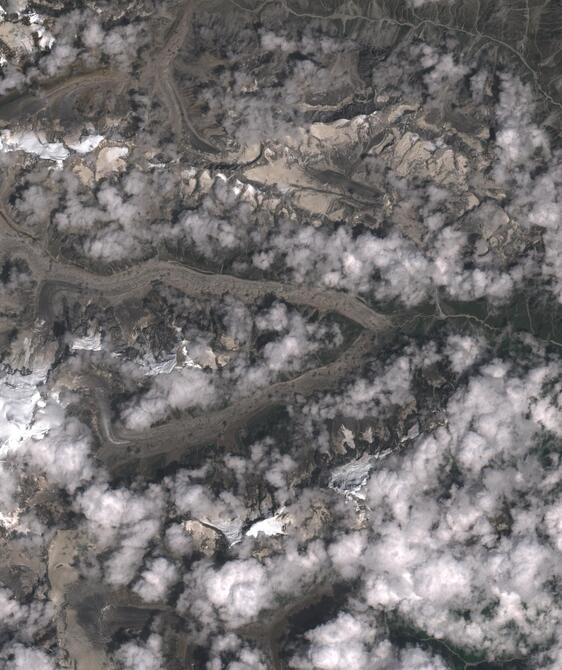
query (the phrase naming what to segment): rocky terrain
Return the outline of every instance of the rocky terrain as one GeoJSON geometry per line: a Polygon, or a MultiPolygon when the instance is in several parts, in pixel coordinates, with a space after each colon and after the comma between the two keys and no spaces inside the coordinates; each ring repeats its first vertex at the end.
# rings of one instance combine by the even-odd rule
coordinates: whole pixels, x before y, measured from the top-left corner
{"type": "Polygon", "coordinates": [[[562,11],[554,0],[74,0],[3,0],[0,4],[0,670],[341,670],[556,670],[562,666],[562,362],[562,68],[562,11]]]}

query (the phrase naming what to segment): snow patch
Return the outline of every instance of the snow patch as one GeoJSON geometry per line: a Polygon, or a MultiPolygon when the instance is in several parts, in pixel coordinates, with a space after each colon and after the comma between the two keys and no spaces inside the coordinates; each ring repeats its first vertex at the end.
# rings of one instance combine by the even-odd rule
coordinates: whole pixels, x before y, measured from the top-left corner
{"type": "Polygon", "coordinates": [[[252,537],[258,537],[259,534],[262,533],[268,536],[283,535],[285,534],[284,528],[285,524],[282,520],[282,514],[281,512],[273,516],[254,523],[246,533],[247,536],[252,537]]]}
{"type": "Polygon", "coordinates": [[[71,350],[80,350],[99,351],[102,349],[101,338],[101,333],[98,332],[84,337],[79,338],[75,338],[71,346],[71,350]]]}
{"type": "Polygon", "coordinates": [[[364,499],[365,495],[363,489],[369,477],[372,468],[374,464],[374,458],[365,453],[361,458],[350,462],[336,468],[332,471],[329,483],[329,487],[344,495],[364,499]]]}
{"type": "Polygon", "coordinates": [[[46,380],[47,370],[24,375],[18,372],[3,377],[0,381],[0,457],[17,449],[21,442],[30,437],[40,437],[45,431],[32,424],[36,408],[45,405],[37,386],[46,380]]]}
{"type": "Polygon", "coordinates": [[[87,136],[75,142],[66,141],[66,145],[71,149],[76,152],[80,154],[86,154],[96,149],[106,137],[96,134],[87,136]]]}
{"type": "Polygon", "coordinates": [[[37,156],[43,159],[55,161],[60,164],[70,155],[69,150],[60,142],[48,142],[45,137],[44,133],[31,131],[13,132],[9,130],[5,130],[0,133],[0,151],[6,152],[21,151],[37,156]]]}

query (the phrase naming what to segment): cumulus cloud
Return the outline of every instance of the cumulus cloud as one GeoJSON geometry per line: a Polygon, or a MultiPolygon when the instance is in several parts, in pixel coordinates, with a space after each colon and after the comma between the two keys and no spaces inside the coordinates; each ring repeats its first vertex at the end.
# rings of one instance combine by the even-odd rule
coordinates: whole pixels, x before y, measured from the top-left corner
{"type": "Polygon", "coordinates": [[[368,649],[374,642],[376,631],[372,626],[361,622],[348,613],[340,613],[335,620],[314,629],[306,634],[310,645],[305,659],[292,659],[290,666],[297,668],[307,668],[321,670],[334,670],[344,667],[352,667],[361,670],[374,667],[368,649]]]}
{"type": "Polygon", "coordinates": [[[379,368],[378,373],[368,377],[361,377],[350,383],[338,394],[325,394],[318,399],[308,402],[303,409],[304,414],[314,421],[332,419],[338,415],[360,419],[366,416],[377,416],[393,405],[402,405],[413,399],[411,384],[416,370],[434,363],[440,359],[434,347],[431,343],[422,348],[406,346],[403,353],[379,368]]]}
{"type": "MultiPolygon", "coordinates": [[[[328,550],[336,569],[348,577],[363,571],[365,600],[378,611],[396,611],[428,634],[442,636],[463,647],[483,649],[493,657],[524,652],[540,639],[546,640],[558,617],[547,583],[559,568],[558,555],[535,534],[542,523],[541,507],[545,496],[549,499],[559,478],[545,470],[534,454],[534,441],[542,435],[543,425],[532,418],[532,409],[545,392],[547,379],[558,376],[558,366],[538,367],[525,374],[515,372],[508,364],[499,361],[483,366],[466,385],[452,396],[447,406],[447,425],[419,438],[411,451],[390,456],[371,475],[366,489],[370,523],[375,533],[367,545],[361,535],[339,540],[328,550]],[[540,613],[545,602],[553,614],[545,621],[540,613]],[[470,615],[460,619],[452,612],[463,606],[470,615]],[[342,561],[342,542],[348,554],[349,562],[342,561]],[[485,613],[485,603],[496,603],[489,613],[485,613]],[[512,633],[504,626],[509,620],[516,630],[512,633]],[[537,622],[540,618],[545,629],[539,633],[537,622]]],[[[557,513],[554,507],[547,517],[548,527],[557,538],[557,513]]]]}
{"type": "Polygon", "coordinates": [[[10,670],[27,670],[30,668],[37,670],[56,670],[57,665],[54,659],[41,650],[24,646],[18,643],[14,643],[5,646],[0,653],[0,659],[3,663],[5,668],[10,668],[10,670]]]}
{"type": "Polygon", "coordinates": [[[291,593],[304,593],[313,586],[330,564],[323,543],[318,540],[310,542],[306,547],[300,549],[294,540],[286,539],[283,554],[266,557],[262,562],[252,558],[232,559],[216,569],[206,561],[200,561],[185,578],[186,588],[178,602],[180,612],[190,611],[197,619],[197,625],[213,630],[221,622],[231,630],[246,623],[253,622],[260,613],[271,608],[291,593]]]}
{"type": "Polygon", "coordinates": [[[250,621],[264,608],[271,605],[273,596],[266,569],[255,559],[244,561],[230,561],[219,570],[211,570],[206,573],[204,587],[209,603],[219,611],[222,617],[230,621],[250,621]]]}
{"type": "Polygon", "coordinates": [[[115,654],[115,658],[122,670],[160,670],[165,667],[162,652],[162,639],[160,635],[152,633],[145,642],[128,642],[118,648],[115,654]]]}
{"type": "Polygon", "coordinates": [[[115,585],[124,585],[131,581],[140,567],[150,541],[159,533],[164,503],[163,491],[156,485],[149,486],[144,492],[137,494],[125,488],[111,489],[105,484],[92,484],[83,494],[78,496],[76,503],[78,509],[84,514],[89,532],[95,537],[99,551],[112,549],[112,554],[105,563],[105,575],[108,583],[115,585]]]}
{"type": "Polygon", "coordinates": [[[231,492],[223,489],[218,495],[213,494],[205,484],[208,469],[206,468],[198,472],[181,471],[172,479],[167,480],[173,500],[178,511],[183,514],[209,525],[219,530],[227,539],[231,543],[237,542],[241,537],[243,524],[246,520],[248,513],[245,503],[231,492]]]}
{"type": "Polygon", "coordinates": [[[4,633],[9,632],[12,636],[16,635],[19,640],[30,642],[36,633],[46,628],[51,624],[53,613],[53,609],[49,602],[32,601],[30,604],[21,604],[10,590],[6,588],[0,587],[0,629],[4,633]]]}
{"type": "Polygon", "coordinates": [[[400,667],[415,670],[446,670],[447,666],[441,659],[419,648],[408,648],[399,653],[400,667]]]}
{"type": "Polygon", "coordinates": [[[169,415],[172,410],[183,410],[191,408],[205,409],[216,403],[218,399],[218,392],[213,382],[211,375],[200,369],[193,367],[189,367],[178,370],[174,370],[169,374],[157,375],[148,391],[130,403],[123,411],[121,417],[125,425],[132,430],[138,430],[146,428],[169,415]]]}
{"type": "Polygon", "coordinates": [[[224,370],[225,379],[231,379],[236,385],[236,392],[246,394],[273,381],[281,373],[293,372],[303,369],[313,353],[322,349],[327,350],[340,346],[344,341],[339,326],[334,323],[326,323],[306,320],[297,310],[289,308],[283,303],[276,302],[268,309],[258,311],[255,317],[256,344],[257,350],[251,361],[247,355],[240,357],[224,370]],[[265,345],[258,346],[262,337],[268,337],[265,345]]]}
{"type": "Polygon", "coordinates": [[[229,670],[264,670],[268,667],[267,660],[263,652],[256,648],[251,647],[249,644],[233,633],[215,636],[212,642],[210,652],[210,659],[207,665],[207,670],[221,670],[226,667],[229,670]]]}
{"type": "Polygon", "coordinates": [[[169,590],[178,579],[178,573],[174,564],[163,558],[157,558],[149,562],[147,569],[142,572],[140,579],[132,589],[139,594],[141,598],[147,602],[152,602],[165,599],[169,590]]]}
{"type": "MultiPolygon", "coordinates": [[[[238,301],[228,298],[212,305],[225,330],[218,336],[199,329],[194,321],[185,323],[183,315],[184,305],[180,302],[173,303],[174,311],[179,313],[180,321],[176,328],[178,335],[175,350],[145,354],[141,361],[107,362],[114,368],[118,367],[122,375],[130,382],[141,381],[139,363],[144,367],[144,375],[152,377],[121,409],[121,419],[127,428],[134,430],[145,428],[169,416],[175,411],[206,409],[254,392],[272,382],[283,374],[298,372],[312,365],[317,352],[335,349],[344,343],[340,326],[330,318],[306,318],[299,310],[276,301],[270,307],[250,309],[238,301]]],[[[193,302],[188,305],[194,310],[199,307],[193,302]]]]}
{"type": "Polygon", "coordinates": [[[482,354],[485,349],[485,343],[481,338],[459,335],[450,335],[447,340],[447,345],[445,353],[449,360],[452,369],[457,373],[461,373],[472,366],[482,354]]]}
{"type": "MultiPolygon", "coordinates": [[[[178,192],[177,174],[173,171],[142,172],[134,167],[125,173],[117,169],[119,160],[126,166],[122,158],[115,159],[115,155],[122,156],[128,154],[128,146],[121,142],[114,145],[106,145],[98,150],[95,172],[85,165],[80,164],[50,172],[39,164],[24,175],[14,203],[14,210],[22,222],[22,226],[32,228],[34,233],[44,233],[44,229],[52,222],[58,231],[68,237],[77,252],[106,263],[142,257],[162,240],[176,240],[178,231],[173,226],[160,224],[164,199],[178,192]],[[84,171],[97,180],[99,187],[94,190],[84,175],[84,171]],[[114,153],[114,161],[108,159],[114,153]]],[[[87,149],[94,150],[104,137],[97,135],[87,135],[81,141],[75,142],[66,137],[67,146],[82,153],[87,149]]],[[[67,156],[70,151],[61,144],[67,156]]]]}
{"type": "Polygon", "coordinates": [[[353,47],[353,43],[348,40],[335,39],[320,33],[316,34],[311,26],[307,26],[298,39],[291,39],[286,35],[268,30],[260,29],[260,43],[262,48],[266,51],[279,51],[287,53],[298,52],[309,54],[316,56],[319,54],[330,54],[345,51],[353,47]]]}
{"type": "Polygon", "coordinates": [[[174,523],[166,530],[165,537],[166,545],[173,555],[179,557],[192,555],[193,547],[191,538],[184,528],[182,524],[178,523],[174,523]]]}
{"type": "MultiPolygon", "coordinates": [[[[169,602],[183,616],[190,644],[206,646],[208,670],[260,670],[271,662],[261,648],[241,634],[241,626],[262,626],[275,610],[291,616],[333,587],[342,600],[327,618],[296,634],[288,650],[290,668],[327,670],[343,668],[445,670],[447,664],[427,648],[475,652],[492,663],[524,656],[532,667],[559,668],[562,652],[557,640],[562,614],[559,599],[562,541],[561,470],[562,392],[560,363],[530,337],[517,342],[518,355],[498,357],[499,345],[476,334],[454,333],[435,319],[436,342],[399,339],[331,391],[291,402],[281,425],[240,434],[232,448],[170,473],[159,484],[109,484],[93,463],[91,431],[73,413],[74,394],[59,393],[46,368],[16,373],[6,364],[0,379],[0,525],[36,551],[38,522],[27,537],[14,520],[28,488],[19,486],[20,475],[41,473],[48,483],[66,488],[96,561],[75,563],[83,578],[102,577],[109,586],[128,588],[147,603],[169,602]],[[393,626],[404,626],[425,641],[423,646],[391,644],[393,626]],[[277,521],[273,534],[254,532],[259,523],[277,521]],[[184,592],[172,603],[178,583],[184,592]]],[[[109,263],[144,257],[163,242],[232,270],[361,295],[370,300],[418,305],[444,294],[462,302],[485,298],[492,307],[508,299],[542,265],[543,276],[562,297],[560,194],[562,161],[536,116],[531,88],[511,74],[501,74],[493,171],[482,158],[482,174],[495,183],[480,206],[461,158],[442,137],[425,138],[401,126],[399,109],[388,140],[393,159],[372,152],[365,182],[395,172],[385,182],[384,217],[361,228],[304,218],[285,186],[261,188],[210,170],[143,168],[132,151],[127,173],[96,174],[97,187],[86,186],[68,167],[59,171],[28,167],[12,203],[14,213],[36,234],[54,227],[63,240],[90,258],[109,263]],[[509,231],[540,232],[545,249],[499,261],[500,254],[477,253],[474,240],[485,219],[509,231]],[[445,176],[416,171],[418,159],[438,171],[449,161],[445,176]],[[466,217],[456,198],[470,200],[475,215],[466,217]],[[160,208],[172,194],[175,210],[160,208]],[[460,184],[446,176],[457,169],[460,184]]],[[[108,324],[88,354],[75,355],[72,372],[87,360],[122,378],[129,400],[117,410],[126,429],[141,431],[179,411],[203,412],[306,368],[318,353],[343,345],[341,326],[275,300],[253,307],[226,295],[210,307],[164,287],[159,297],[173,315],[169,338],[135,333],[118,352],[110,352],[112,327],[108,324]]],[[[276,153],[305,173],[299,138],[307,139],[303,93],[313,81],[320,93],[333,87],[335,65],[356,57],[354,44],[316,35],[314,23],[297,36],[263,29],[246,36],[282,66],[279,81],[259,87],[253,73],[237,68],[236,45],[229,47],[229,63],[200,89],[208,110],[239,143],[269,139],[263,160],[276,153]]],[[[91,10],[72,11],[53,28],[55,42],[21,72],[8,65],[0,90],[110,61],[127,70],[144,40],[141,22],[104,26],[91,10]]],[[[458,88],[471,70],[452,53],[425,45],[408,45],[403,77],[397,53],[372,74],[375,89],[392,79],[417,113],[427,94],[433,100],[458,88]],[[403,81],[421,68],[417,83],[403,81]]],[[[0,652],[0,666],[54,670],[56,659],[32,646],[52,621],[52,607],[38,596],[20,600],[0,587],[0,631],[9,641],[0,652]]],[[[160,670],[165,667],[163,637],[153,632],[145,639],[129,640],[112,652],[114,664],[124,670],[160,670]]],[[[2,267],[1,295],[28,289],[31,275],[14,263],[2,267]]],[[[352,149],[367,146],[382,110],[344,124],[357,130],[352,149]]],[[[484,99],[488,72],[471,77],[473,101],[484,99]]],[[[204,41],[212,32],[202,27],[193,38],[204,41]]],[[[434,1],[410,0],[416,8],[434,1]]]]}
{"type": "Polygon", "coordinates": [[[45,472],[50,480],[67,488],[70,492],[74,492],[84,481],[92,478],[95,470],[90,457],[91,435],[89,428],[74,417],[67,415],[64,407],[51,399],[37,410],[34,420],[33,429],[37,433],[28,439],[23,447],[23,451],[33,466],[45,472]]]}
{"type": "Polygon", "coordinates": [[[562,180],[562,158],[559,151],[553,147],[544,125],[540,122],[531,86],[512,73],[507,72],[500,75],[500,95],[496,110],[497,131],[495,145],[497,159],[494,168],[494,177],[503,187],[512,189],[513,202],[506,208],[515,223],[527,231],[536,226],[542,229],[544,246],[542,262],[542,273],[546,281],[553,284],[552,289],[558,299],[562,301],[562,277],[559,260],[562,253],[562,221],[560,215],[560,196],[562,180]]]}
{"type": "Polygon", "coordinates": [[[306,670],[335,670],[346,666],[361,669],[385,670],[389,668],[416,670],[446,670],[447,666],[440,659],[418,648],[407,647],[403,649],[396,648],[385,638],[382,630],[377,624],[362,613],[353,614],[342,611],[332,620],[309,631],[305,635],[304,651],[294,655],[289,662],[290,667],[306,670]]]}
{"type": "Polygon", "coordinates": [[[532,92],[530,86],[522,83],[520,79],[510,73],[501,74],[501,91],[500,100],[496,111],[499,128],[496,138],[496,143],[499,154],[500,164],[497,172],[499,178],[509,179],[509,171],[526,165],[537,151],[549,153],[549,142],[544,130],[540,129],[533,120],[534,104],[532,92]]]}
{"type": "MultiPolygon", "coordinates": [[[[254,219],[246,214],[251,201],[243,200],[243,208],[238,211],[230,203],[227,207],[228,216],[215,214],[214,207],[229,201],[225,193],[234,193],[237,184],[220,180],[221,187],[210,194],[199,211],[189,212],[180,226],[172,230],[174,235],[185,235],[200,253],[209,258],[224,257],[253,245],[260,248],[250,258],[254,266],[266,272],[280,264],[292,281],[363,293],[374,292],[377,299],[384,301],[398,298],[407,305],[419,304],[437,287],[442,287],[457,299],[470,300],[486,296],[495,301],[504,301],[523,278],[522,268],[515,268],[510,272],[492,267],[468,267],[466,261],[472,259],[474,252],[465,233],[455,226],[443,228],[443,216],[436,213],[447,192],[434,187],[427,192],[426,222],[430,232],[435,238],[425,252],[395,229],[384,237],[368,232],[355,237],[351,231],[342,226],[334,230],[327,226],[298,225],[290,219],[282,218],[269,234],[250,225],[254,219]]],[[[255,213],[258,207],[254,202],[250,209],[255,213]]],[[[242,207],[236,196],[237,207],[242,207]]]]}
{"type": "MultiPolygon", "coordinates": [[[[558,610],[548,585],[559,568],[561,515],[554,495],[560,480],[556,466],[537,456],[534,445],[560,418],[558,379],[560,369],[555,362],[525,369],[507,360],[480,364],[483,343],[476,338],[453,335],[446,340],[443,354],[456,374],[469,371],[472,375],[452,394],[445,407],[446,422],[412,441],[410,448],[385,456],[371,470],[365,490],[365,506],[360,506],[361,530],[332,524],[334,538],[326,545],[316,540],[297,547],[290,536],[295,525],[309,523],[299,511],[310,506],[306,494],[292,491],[298,497],[290,512],[292,520],[275,553],[256,558],[247,554],[251,537],[238,544],[239,551],[219,566],[206,559],[198,560],[185,578],[185,591],[177,606],[194,617],[202,636],[224,627],[229,631],[257,619],[292,593],[303,594],[334,571],[339,577],[359,584],[358,597],[331,622],[306,632],[291,661],[292,667],[339,667],[344,662],[359,667],[446,668],[445,662],[414,646],[399,649],[390,644],[377,622],[386,614],[399,617],[428,636],[438,636],[463,649],[479,649],[491,659],[523,653],[554,633],[558,610]],[[545,403],[554,414],[546,420],[545,403]],[[543,606],[552,614],[542,619],[543,606]]],[[[379,409],[375,399],[393,398],[393,403],[409,403],[416,366],[434,365],[440,358],[433,346],[408,349],[408,354],[387,363],[386,373],[375,375],[376,389],[350,390],[325,402],[316,399],[317,411],[324,406],[323,421],[335,412],[354,412],[357,417],[379,409]]],[[[178,511],[202,517],[223,506],[228,521],[244,511],[245,503],[238,499],[212,496],[201,486],[207,474],[200,470],[171,483],[178,511]]],[[[233,455],[227,460],[240,483],[246,479],[249,465],[233,455]]],[[[227,633],[222,644],[234,654],[239,642],[227,633]]],[[[259,465],[265,454],[259,442],[252,449],[259,465]]],[[[542,657],[547,668],[557,653],[555,649],[542,657]]],[[[218,645],[212,655],[217,668],[223,653],[218,645]]],[[[283,324],[282,314],[273,322],[283,324]]]]}
{"type": "Polygon", "coordinates": [[[67,408],[73,397],[67,398],[56,392],[43,396],[42,392],[47,375],[47,367],[37,367],[30,375],[23,375],[18,372],[3,374],[0,380],[0,413],[4,418],[0,432],[0,454],[10,454],[17,461],[46,474],[49,480],[74,492],[83,481],[91,479],[95,471],[90,457],[91,435],[89,428],[75,417],[69,414],[67,408]]]}
{"type": "Polygon", "coordinates": [[[55,670],[57,666],[53,657],[48,655],[38,648],[32,647],[34,639],[45,633],[52,624],[54,612],[51,603],[45,600],[37,600],[33,599],[25,604],[21,603],[8,588],[0,587],[0,633],[5,644],[0,649],[0,667],[21,670],[32,667],[42,670],[55,670]]]}
{"type": "MultiPolygon", "coordinates": [[[[170,193],[176,181],[169,173],[167,179],[134,170],[117,184],[103,183],[96,196],[86,195],[75,176],[66,173],[61,177],[67,190],[64,208],[55,214],[54,220],[58,228],[77,236],[77,243],[87,256],[107,262],[140,257],[159,241],[187,241],[202,255],[214,261],[219,258],[248,267],[245,261],[235,260],[243,249],[260,247],[249,259],[254,266],[266,272],[280,265],[293,281],[363,293],[374,291],[378,300],[400,299],[407,305],[418,304],[428,297],[436,287],[441,287],[458,300],[471,300],[486,296],[496,301],[505,300],[524,276],[524,270],[518,266],[508,271],[480,261],[477,267],[470,268],[469,263],[474,261],[474,253],[467,235],[456,226],[444,227],[444,215],[439,211],[447,192],[433,185],[427,188],[427,203],[421,209],[430,236],[425,251],[395,229],[384,237],[368,232],[356,237],[343,226],[334,230],[327,226],[296,225],[292,219],[282,218],[269,232],[258,223],[265,214],[259,204],[264,196],[255,187],[218,174],[196,208],[192,207],[173,225],[154,220],[158,215],[148,194],[155,192],[170,193]]],[[[27,198],[24,192],[17,204],[25,210],[27,198]]]]}
{"type": "Polygon", "coordinates": [[[562,190],[562,155],[556,150],[549,159],[542,162],[542,168],[537,176],[531,177],[531,173],[536,162],[526,161],[518,172],[512,172],[507,174],[515,175],[518,183],[514,196],[514,201],[510,211],[515,220],[519,222],[527,231],[537,226],[542,232],[544,248],[544,255],[542,261],[542,273],[544,277],[552,286],[552,290],[558,301],[562,302],[562,275],[561,266],[559,261],[562,254],[562,220],[560,202],[560,194],[562,190]]]}
{"type": "Polygon", "coordinates": [[[141,21],[133,21],[125,25],[116,24],[102,29],[96,14],[92,9],[72,10],[58,15],[55,20],[51,17],[39,13],[24,3],[16,3],[8,8],[14,13],[9,16],[9,25],[14,26],[13,34],[20,37],[19,42],[12,44],[15,48],[9,61],[2,69],[0,83],[0,93],[5,93],[45,79],[66,74],[73,65],[79,64],[88,68],[99,66],[105,58],[110,57],[115,65],[126,71],[134,60],[141,45],[146,44],[146,33],[141,21]],[[77,34],[81,36],[80,46],[76,45],[75,38],[77,34]],[[27,37],[22,45],[21,36],[27,37]]]}
{"type": "Polygon", "coordinates": [[[422,45],[420,49],[420,63],[425,70],[429,70],[424,76],[424,82],[431,94],[442,94],[444,88],[453,86],[468,73],[469,69],[465,64],[455,63],[455,59],[452,53],[443,54],[428,45],[422,45]]]}

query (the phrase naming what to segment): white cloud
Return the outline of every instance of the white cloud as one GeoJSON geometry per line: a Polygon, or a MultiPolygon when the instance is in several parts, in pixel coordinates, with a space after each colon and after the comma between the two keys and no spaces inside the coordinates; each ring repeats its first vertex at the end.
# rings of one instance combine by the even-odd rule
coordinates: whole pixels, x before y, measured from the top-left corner
{"type": "MultiPolygon", "coordinates": [[[[424,76],[424,82],[431,94],[443,94],[445,87],[452,87],[456,84],[468,73],[469,69],[465,64],[456,63],[453,53],[448,53],[442,54],[428,45],[423,45],[420,49],[420,64],[424,70],[429,70],[424,76]]],[[[418,6],[424,3],[424,0],[413,0],[418,6]]]]}
{"type": "Polygon", "coordinates": [[[272,608],[280,599],[296,593],[306,593],[330,564],[322,541],[313,541],[301,549],[293,539],[285,539],[285,552],[259,561],[254,558],[234,559],[215,569],[205,561],[200,561],[186,577],[186,588],[178,603],[179,612],[189,611],[202,626],[216,627],[220,620],[230,630],[255,620],[262,611],[272,608]]]}
{"type": "Polygon", "coordinates": [[[152,633],[145,642],[127,642],[118,649],[115,654],[115,659],[119,662],[119,667],[123,670],[162,670],[165,666],[162,651],[162,639],[160,635],[152,633]]]}
{"type": "MultiPolygon", "coordinates": [[[[547,582],[559,569],[559,557],[536,533],[543,524],[541,508],[552,495],[561,477],[544,469],[533,453],[533,446],[542,429],[530,410],[545,393],[545,382],[559,375],[559,366],[552,365],[517,373],[507,363],[497,362],[483,366],[448,402],[446,425],[419,439],[401,455],[391,455],[371,474],[367,489],[368,518],[374,534],[364,547],[360,537],[336,542],[329,551],[336,568],[343,575],[363,575],[366,601],[378,611],[396,611],[429,635],[438,635],[461,647],[480,649],[494,657],[510,654],[526,654],[530,645],[548,640],[560,615],[547,582]],[[459,618],[453,613],[462,607],[471,613],[467,619],[459,618]],[[348,552],[339,550],[339,542],[351,541],[348,552]],[[484,615],[485,603],[499,603],[484,615]],[[545,606],[551,614],[546,619],[542,615],[545,606]],[[446,483],[457,467],[457,475],[446,483]]],[[[546,527],[555,547],[558,540],[558,515],[555,506],[546,511],[546,527]]]]}
{"type": "Polygon", "coordinates": [[[35,670],[57,670],[57,665],[54,659],[39,649],[26,647],[18,643],[5,645],[0,654],[0,661],[3,661],[5,668],[11,670],[28,670],[32,668],[35,670]]]}
{"type": "Polygon", "coordinates": [[[163,558],[156,558],[148,563],[148,568],[141,573],[140,580],[134,585],[133,589],[145,602],[152,602],[165,599],[169,590],[178,579],[178,572],[174,564],[163,558]]]}
{"type": "Polygon", "coordinates": [[[0,630],[4,633],[9,632],[20,640],[31,641],[36,633],[46,628],[51,624],[53,615],[53,610],[49,602],[45,602],[33,601],[29,604],[23,605],[17,600],[9,589],[0,587],[0,630]]]}
{"type": "Polygon", "coordinates": [[[399,657],[401,670],[447,670],[447,665],[440,659],[418,648],[408,648],[400,652],[399,657]]]}
{"type": "Polygon", "coordinates": [[[185,514],[217,529],[224,534],[230,543],[235,543],[242,538],[242,528],[249,512],[244,502],[227,490],[221,491],[218,495],[214,495],[205,484],[205,476],[208,472],[204,470],[199,473],[190,473],[186,471],[180,471],[173,480],[168,482],[176,507],[180,513],[185,514]]]}
{"type": "Polygon", "coordinates": [[[137,494],[127,489],[109,489],[106,484],[93,484],[77,498],[76,505],[86,518],[88,529],[96,540],[98,551],[112,549],[113,553],[104,565],[107,582],[114,585],[124,585],[132,580],[141,564],[149,543],[159,532],[164,503],[163,491],[157,486],[151,485],[142,493],[137,494]]]}
{"type": "Polygon", "coordinates": [[[169,548],[173,555],[179,557],[192,555],[193,545],[190,535],[185,530],[182,524],[178,523],[174,523],[166,530],[165,537],[165,541],[168,548],[169,548]]]}
{"type": "Polygon", "coordinates": [[[549,154],[549,145],[547,135],[532,120],[534,109],[533,94],[530,86],[522,83],[516,76],[508,73],[500,74],[501,82],[501,91],[499,104],[497,108],[497,118],[500,129],[496,137],[500,166],[497,172],[498,177],[507,179],[516,173],[509,171],[518,167],[525,166],[538,150],[549,154]]]}
{"type": "Polygon", "coordinates": [[[157,421],[167,417],[173,409],[184,410],[190,408],[206,408],[218,401],[218,393],[213,382],[211,375],[197,368],[188,367],[174,370],[168,374],[155,376],[149,390],[134,400],[122,411],[121,419],[128,428],[138,430],[148,427],[157,421]]]}
{"type": "Polygon", "coordinates": [[[211,644],[210,653],[210,659],[207,664],[207,670],[254,670],[264,670],[268,667],[267,660],[264,655],[259,649],[253,648],[247,643],[234,634],[231,633],[227,634],[214,636],[211,644]]]}
{"type": "Polygon", "coordinates": [[[366,670],[377,666],[373,664],[369,648],[375,640],[376,630],[374,626],[364,623],[347,613],[341,613],[332,621],[316,628],[305,634],[310,644],[305,657],[294,659],[290,662],[290,666],[295,668],[321,670],[338,670],[344,667],[354,668],[358,670],[366,670]]]}
{"type": "Polygon", "coordinates": [[[485,348],[485,343],[482,338],[459,335],[450,335],[447,339],[447,346],[445,350],[445,355],[449,358],[451,367],[456,373],[461,373],[474,364],[482,354],[485,348]]]}
{"type": "Polygon", "coordinates": [[[48,372],[48,366],[39,366],[27,376],[17,372],[3,375],[0,379],[0,414],[3,418],[0,429],[0,454],[4,456],[11,454],[14,459],[46,474],[50,482],[66,487],[71,493],[85,480],[91,479],[95,471],[90,457],[91,434],[87,426],[68,414],[66,408],[72,398],[65,398],[57,392],[42,393],[48,372]]]}
{"type": "Polygon", "coordinates": [[[266,570],[257,560],[252,559],[244,561],[230,561],[218,570],[210,570],[205,577],[205,592],[210,602],[219,612],[222,617],[232,622],[238,621],[243,622],[251,620],[265,607],[271,606],[273,595],[266,570]]]}
{"type": "Polygon", "coordinates": [[[49,480],[66,487],[71,493],[86,480],[91,479],[94,474],[94,467],[90,457],[91,435],[89,428],[74,417],[68,416],[64,408],[53,399],[49,399],[44,405],[38,409],[35,415],[33,426],[34,433],[24,444],[23,451],[34,467],[46,472],[49,480]]]}

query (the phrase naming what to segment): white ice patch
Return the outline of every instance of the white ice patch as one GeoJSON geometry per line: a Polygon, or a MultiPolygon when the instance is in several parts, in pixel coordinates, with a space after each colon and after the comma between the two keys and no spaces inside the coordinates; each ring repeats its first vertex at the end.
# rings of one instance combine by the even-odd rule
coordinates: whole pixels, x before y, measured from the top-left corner
{"type": "Polygon", "coordinates": [[[59,164],[67,158],[70,154],[69,150],[60,142],[55,142],[49,143],[46,139],[44,133],[31,131],[13,132],[9,130],[5,130],[0,133],[0,151],[6,152],[21,151],[37,156],[43,159],[55,161],[59,164]]]}
{"type": "Polygon", "coordinates": [[[148,357],[141,362],[141,364],[144,369],[145,376],[154,376],[162,374],[169,374],[176,368],[177,364],[176,355],[162,361],[158,361],[148,357]]]}
{"type": "Polygon", "coordinates": [[[224,535],[230,546],[234,545],[240,542],[242,538],[242,531],[243,521],[240,519],[222,520],[218,521],[214,518],[212,522],[208,518],[201,517],[200,521],[206,525],[219,531],[224,535]]]}
{"type": "Polygon", "coordinates": [[[144,369],[145,376],[156,376],[162,374],[169,374],[174,370],[178,368],[197,368],[201,369],[203,366],[196,362],[191,357],[187,355],[187,349],[184,343],[182,347],[183,360],[181,364],[178,364],[177,357],[175,353],[162,360],[158,361],[151,355],[149,355],[142,360],[140,364],[144,369]]]}
{"type": "Polygon", "coordinates": [[[101,143],[105,139],[103,135],[96,135],[87,136],[75,142],[66,141],[66,145],[71,149],[76,152],[80,154],[86,154],[96,149],[101,143]]]}
{"type": "MultiPolygon", "coordinates": [[[[12,131],[7,129],[0,132],[0,151],[6,152],[21,151],[37,156],[42,159],[55,161],[59,166],[71,155],[71,151],[84,155],[93,151],[104,141],[105,137],[97,134],[86,136],[75,141],[66,139],[62,142],[48,142],[44,133],[40,131],[12,131]]],[[[125,153],[129,150],[125,149],[125,153]]]]}
{"type": "Polygon", "coordinates": [[[101,337],[101,333],[98,332],[81,338],[75,338],[71,345],[71,349],[76,351],[77,350],[100,351],[102,348],[101,337]]]}
{"type": "Polygon", "coordinates": [[[44,434],[44,430],[33,425],[33,419],[36,408],[44,404],[37,386],[46,380],[46,370],[27,375],[17,372],[11,375],[7,375],[0,380],[0,456],[4,456],[18,448],[21,442],[30,437],[38,437],[44,434]]]}
{"type": "Polygon", "coordinates": [[[364,499],[365,495],[363,489],[368,479],[374,463],[374,458],[365,453],[361,458],[347,463],[341,466],[334,468],[330,478],[329,487],[344,495],[364,499]]]}
{"type": "MultiPolygon", "coordinates": [[[[138,365],[141,373],[148,377],[155,377],[161,375],[165,375],[169,374],[179,367],[199,367],[190,358],[181,366],[178,365],[176,355],[172,354],[162,360],[158,360],[151,354],[149,354],[142,359],[134,362],[134,365],[138,365]]],[[[110,357],[117,358],[121,358],[121,353],[117,352],[112,352],[110,357]]]]}
{"type": "Polygon", "coordinates": [[[284,527],[284,523],[281,517],[281,512],[273,516],[254,523],[247,532],[246,535],[250,537],[258,537],[259,534],[262,533],[268,536],[283,535],[285,534],[284,527]]]}

